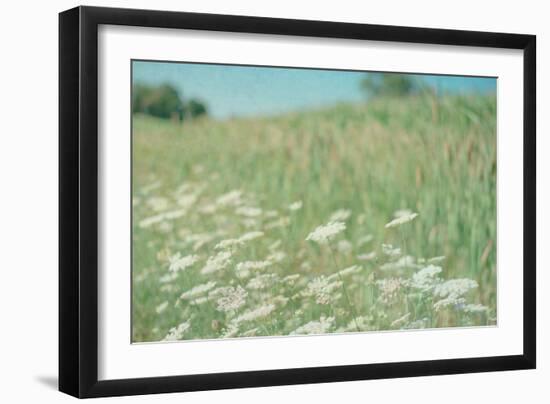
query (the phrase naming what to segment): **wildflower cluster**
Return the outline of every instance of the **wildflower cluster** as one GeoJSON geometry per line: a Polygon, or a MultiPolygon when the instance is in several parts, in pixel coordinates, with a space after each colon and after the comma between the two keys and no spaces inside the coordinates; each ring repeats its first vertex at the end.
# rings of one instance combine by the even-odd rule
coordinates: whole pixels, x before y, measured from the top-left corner
{"type": "Polygon", "coordinates": [[[159,185],[143,189],[140,199],[134,199],[135,225],[140,234],[146,233],[153,242],[147,244],[147,251],[155,258],[151,268],[134,279],[134,289],[159,297],[153,307],[140,307],[155,325],[149,332],[152,340],[170,341],[201,338],[226,338],[428,328],[491,323],[495,311],[476,300],[477,281],[469,278],[447,279],[445,269],[446,257],[417,258],[407,251],[402,234],[423,216],[409,210],[398,211],[382,228],[386,235],[377,248],[373,245],[376,239],[369,231],[367,214],[346,208],[337,209],[327,215],[324,222],[316,223],[304,231],[294,225],[309,208],[305,200],[291,199],[277,209],[262,202],[262,198],[239,189],[214,192],[209,189],[215,186],[207,181],[182,183],[174,192],[161,195],[159,185]]]}

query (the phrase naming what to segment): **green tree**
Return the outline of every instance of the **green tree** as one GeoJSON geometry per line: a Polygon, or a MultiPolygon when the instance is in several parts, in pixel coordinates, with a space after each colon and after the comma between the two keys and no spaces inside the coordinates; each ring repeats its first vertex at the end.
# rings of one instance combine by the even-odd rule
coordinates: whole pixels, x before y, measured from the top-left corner
{"type": "Polygon", "coordinates": [[[192,99],[187,102],[186,106],[186,110],[188,114],[191,118],[197,118],[203,115],[207,115],[207,108],[205,104],[200,101],[195,99],[192,99]]]}
{"type": "Polygon", "coordinates": [[[176,116],[180,119],[184,116],[184,105],[176,89],[170,85],[166,84],[156,87],[150,86],[143,84],[136,84],[133,86],[132,99],[132,113],[143,113],[162,118],[170,118],[176,116]]]}
{"type": "Polygon", "coordinates": [[[406,74],[386,73],[369,73],[361,80],[361,87],[369,97],[389,96],[392,97],[409,95],[421,92],[423,90],[423,86],[415,76],[406,74]]]}

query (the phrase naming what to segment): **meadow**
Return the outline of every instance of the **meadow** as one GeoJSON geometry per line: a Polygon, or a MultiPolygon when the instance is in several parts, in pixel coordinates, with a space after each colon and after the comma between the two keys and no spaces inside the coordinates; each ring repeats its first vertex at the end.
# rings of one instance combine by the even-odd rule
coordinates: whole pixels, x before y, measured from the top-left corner
{"type": "Polygon", "coordinates": [[[478,95],[423,95],[378,99],[362,104],[343,104],[311,111],[299,111],[272,117],[238,118],[220,121],[207,118],[181,123],[138,114],[133,115],[133,237],[132,342],[328,333],[496,325],[496,96],[478,95]]]}

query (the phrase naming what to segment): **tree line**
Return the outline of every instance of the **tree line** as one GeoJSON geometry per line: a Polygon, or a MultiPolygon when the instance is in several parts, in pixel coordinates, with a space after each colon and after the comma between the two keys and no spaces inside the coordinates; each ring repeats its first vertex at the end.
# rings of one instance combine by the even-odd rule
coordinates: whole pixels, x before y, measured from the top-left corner
{"type": "Polygon", "coordinates": [[[193,98],[187,100],[183,99],[175,88],[169,84],[165,84],[158,86],[153,86],[141,83],[136,83],[132,89],[132,113],[141,113],[164,119],[175,119],[181,121],[191,120],[208,114],[207,106],[201,101],[193,98]]]}
{"type": "Polygon", "coordinates": [[[362,89],[369,98],[384,97],[394,97],[420,94],[427,91],[433,91],[433,89],[414,75],[406,74],[378,73],[369,73],[362,79],[360,84],[362,89]]]}

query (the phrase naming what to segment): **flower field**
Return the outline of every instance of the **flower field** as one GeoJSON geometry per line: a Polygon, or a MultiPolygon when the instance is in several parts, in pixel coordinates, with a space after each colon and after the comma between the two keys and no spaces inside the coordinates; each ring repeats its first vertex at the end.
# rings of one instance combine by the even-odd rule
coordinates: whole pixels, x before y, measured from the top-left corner
{"type": "Polygon", "coordinates": [[[220,121],[201,119],[183,124],[136,114],[133,118],[133,203],[132,312],[133,342],[272,336],[496,325],[496,100],[494,95],[423,97],[382,98],[363,105],[344,104],[316,111],[296,112],[274,117],[243,118],[220,121]]]}

